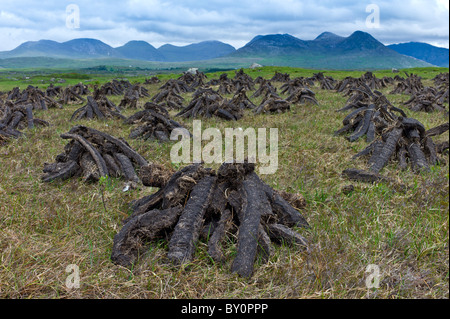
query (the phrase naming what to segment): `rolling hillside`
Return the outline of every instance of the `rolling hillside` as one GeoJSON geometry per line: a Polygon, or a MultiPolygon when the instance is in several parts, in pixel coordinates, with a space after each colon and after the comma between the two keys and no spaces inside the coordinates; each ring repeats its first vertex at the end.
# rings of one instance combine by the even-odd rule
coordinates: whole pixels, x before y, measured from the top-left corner
{"type": "Polygon", "coordinates": [[[280,34],[261,36],[257,36],[245,46],[229,56],[236,57],[250,57],[259,58],[259,63],[265,65],[276,65],[313,68],[342,69],[380,69],[399,68],[422,67],[431,66],[429,63],[410,57],[401,54],[387,47],[367,33],[358,30],[348,37],[341,37],[329,32],[323,33],[313,40],[309,41],[305,41],[286,34],[280,34]]]}
{"type": "Polygon", "coordinates": [[[389,45],[388,47],[392,49],[401,54],[417,58],[437,66],[445,67],[449,67],[449,49],[437,47],[426,43],[414,42],[408,42],[410,43],[405,43],[389,45]]]}
{"type": "Polygon", "coordinates": [[[291,35],[285,34],[258,35],[243,47],[237,50],[232,46],[219,41],[206,41],[185,46],[163,45],[157,49],[145,41],[131,41],[120,47],[114,48],[96,39],[76,39],[62,43],[46,40],[25,43],[13,50],[5,52],[0,52],[0,68],[83,67],[90,67],[102,65],[136,67],[152,69],[165,69],[191,67],[196,67],[205,69],[249,67],[253,62],[268,66],[283,66],[322,69],[358,70],[362,69],[369,70],[399,68],[430,67],[434,63],[399,53],[383,44],[369,34],[361,31],[357,31],[347,37],[343,37],[330,32],[324,32],[313,40],[302,40],[291,35]]]}

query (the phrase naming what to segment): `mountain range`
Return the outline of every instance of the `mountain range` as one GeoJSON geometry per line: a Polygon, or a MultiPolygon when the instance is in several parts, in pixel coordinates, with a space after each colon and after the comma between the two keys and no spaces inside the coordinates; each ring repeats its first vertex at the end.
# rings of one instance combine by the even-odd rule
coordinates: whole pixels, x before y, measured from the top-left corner
{"type": "MultiPolygon", "coordinates": [[[[31,41],[23,43],[13,50],[0,52],[0,67],[11,67],[11,63],[20,63],[20,59],[28,63],[38,63],[44,58],[54,60],[56,64],[63,59],[66,66],[68,59],[89,61],[91,67],[97,59],[99,64],[126,65],[130,64],[144,66],[153,66],[157,64],[159,68],[173,64],[187,63],[206,64],[210,66],[215,64],[242,65],[243,61],[252,61],[264,65],[274,65],[326,69],[371,69],[424,67],[441,64],[441,55],[429,53],[432,46],[426,45],[426,49],[416,49],[420,46],[408,46],[408,50],[401,51],[402,47],[396,46],[386,46],[366,32],[357,31],[347,37],[342,37],[330,32],[324,32],[313,40],[303,40],[288,34],[280,34],[258,35],[243,47],[236,50],[233,46],[219,41],[208,41],[182,46],[167,44],[157,48],[144,41],[131,41],[122,46],[114,48],[99,40],[86,38],[76,39],[61,43],[49,40],[31,41]]],[[[448,65],[448,48],[447,50],[447,67],[448,65]]],[[[33,68],[40,65],[33,64],[33,68]]]]}
{"type": "Polygon", "coordinates": [[[260,64],[285,66],[304,67],[306,65],[312,68],[339,69],[361,69],[368,68],[373,69],[421,67],[432,66],[429,63],[412,57],[403,55],[387,47],[368,33],[360,31],[356,31],[347,37],[342,37],[330,32],[325,32],[321,34],[313,40],[302,40],[287,34],[278,34],[261,36],[257,36],[246,45],[230,55],[236,57],[247,57],[260,58],[260,64]]]}
{"type": "Polygon", "coordinates": [[[31,41],[23,43],[13,50],[9,51],[0,52],[0,58],[39,57],[49,57],[54,58],[77,59],[108,58],[117,58],[147,61],[172,62],[207,60],[223,56],[237,50],[230,45],[217,41],[206,41],[185,46],[176,46],[168,44],[164,45],[157,49],[150,44],[144,41],[131,41],[120,47],[114,48],[97,39],[81,38],[61,43],[49,40],[31,41]]]}
{"type": "Polygon", "coordinates": [[[387,46],[390,48],[401,54],[414,57],[420,59],[437,66],[445,67],[449,67],[449,49],[433,46],[429,44],[425,43],[415,42],[409,42],[407,43],[395,44],[387,46]]]}

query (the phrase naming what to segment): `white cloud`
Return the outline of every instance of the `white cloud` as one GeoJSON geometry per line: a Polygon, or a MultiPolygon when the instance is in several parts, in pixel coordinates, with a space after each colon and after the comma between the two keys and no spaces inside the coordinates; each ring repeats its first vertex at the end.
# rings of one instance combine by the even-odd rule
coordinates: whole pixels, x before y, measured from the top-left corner
{"type": "Polygon", "coordinates": [[[449,46],[448,11],[448,0],[344,0],[340,1],[324,0],[241,0],[237,1],[225,0],[154,0],[100,1],[84,0],[62,1],[0,0],[0,50],[10,50],[25,41],[48,39],[59,41],[66,41],[78,37],[90,37],[99,39],[113,46],[118,46],[135,39],[147,41],[156,47],[166,43],[178,45],[215,39],[228,43],[239,48],[259,34],[288,33],[306,40],[312,39],[324,31],[330,31],[345,37],[357,30],[362,30],[370,33],[384,43],[419,41],[449,46]],[[70,30],[65,27],[66,6],[71,3],[75,3],[80,7],[81,28],[77,30],[70,30]],[[366,15],[366,6],[373,2],[380,6],[380,29],[368,29],[365,25],[366,15]]]}

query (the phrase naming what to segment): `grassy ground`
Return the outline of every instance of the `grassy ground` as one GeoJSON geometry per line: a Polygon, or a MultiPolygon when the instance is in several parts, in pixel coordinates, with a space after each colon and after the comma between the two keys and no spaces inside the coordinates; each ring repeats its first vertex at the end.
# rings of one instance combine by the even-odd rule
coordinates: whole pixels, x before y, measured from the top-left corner
{"type": "MultiPolygon", "coordinates": [[[[321,106],[296,106],[286,114],[253,116],[249,111],[237,124],[214,119],[202,121],[203,128],[219,127],[223,134],[225,127],[277,127],[279,131],[279,168],[276,174],[262,177],[273,188],[304,194],[308,206],[302,213],[311,225],[311,230],[298,229],[311,243],[310,252],[303,252],[297,247],[277,246],[268,263],[257,264],[253,278],[243,279],[229,272],[235,246],[226,249],[227,262],[223,264],[214,263],[208,256],[206,243],[200,241],[192,264],[186,269],[175,268],[166,263],[167,242],[150,243],[133,269],[118,267],[110,261],[113,237],[122,227],[121,220],[129,214],[127,204],[131,201],[152,193],[157,189],[145,188],[123,193],[121,180],[113,180],[109,186],[87,185],[75,180],[54,184],[44,184],[39,182],[44,162],[53,162],[67,142],[58,137],[76,124],[83,124],[123,138],[148,160],[170,166],[170,144],[127,140],[131,128],[117,120],[69,122],[70,115],[80,106],[65,106],[63,110],[36,111],[35,116],[53,123],[47,128],[27,131],[26,136],[0,148],[0,298],[449,298],[449,174],[448,155],[446,165],[434,167],[430,173],[416,174],[409,170],[399,171],[394,162],[381,172],[402,181],[411,187],[407,192],[398,192],[391,185],[352,183],[340,177],[342,170],[352,167],[364,168],[365,163],[360,160],[353,162],[350,158],[366,146],[364,141],[350,143],[342,137],[333,137],[333,132],[340,128],[345,114],[334,112],[345,104],[346,99],[334,92],[320,90],[317,86],[315,92],[321,106]],[[365,282],[370,274],[365,272],[370,263],[379,266],[381,275],[379,288],[366,289],[365,282]],[[66,266],[76,264],[80,271],[80,287],[69,289],[65,281],[71,273],[66,271],[66,266]],[[342,193],[342,186],[355,185],[355,191],[348,195],[342,193]],[[105,207],[102,202],[102,188],[105,199],[105,207]]],[[[272,77],[276,70],[296,76],[311,76],[315,71],[286,68],[265,68],[261,70],[245,70],[253,76],[272,77]]],[[[407,114],[420,120],[428,129],[449,120],[441,114],[412,113],[406,109],[407,114]]],[[[430,79],[443,70],[421,69],[413,71],[422,75],[430,86],[430,79]]],[[[334,77],[360,76],[362,72],[336,72],[324,72],[334,77]]],[[[410,96],[388,95],[397,107],[410,96]]],[[[8,91],[13,83],[0,81],[0,91],[8,91]]],[[[159,85],[148,85],[151,95],[157,94],[159,85]]],[[[192,127],[192,120],[181,120],[187,127],[192,127]]],[[[377,72],[376,76],[393,75],[387,72],[377,72]]],[[[124,110],[127,117],[136,111],[124,110]]],[[[113,101],[118,103],[121,97],[114,97],[113,101]]],[[[144,79],[135,77],[132,82],[144,79]]],[[[209,78],[219,77],[210,73],[209,78]]]]}

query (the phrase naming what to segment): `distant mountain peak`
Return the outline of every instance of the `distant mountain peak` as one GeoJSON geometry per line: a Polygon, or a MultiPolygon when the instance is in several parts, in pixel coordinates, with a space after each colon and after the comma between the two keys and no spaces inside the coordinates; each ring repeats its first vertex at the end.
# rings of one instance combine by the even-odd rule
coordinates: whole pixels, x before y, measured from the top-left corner
{"type": "Polygon", "coordinates": [[[413,57],[427,62],[437,66],[444,67],[449,67],[449,49],[445,48],[437,47],[426,43],[418,42],[407,42],[409,43],[404,43],[389,45],[388,47],[397,52],[404,55],[413,57]]]}
{"type": "Polygon", "coordinates": [[[266,55],[273,55],[288,54],[291,52],[308,48],[308,43],[289,34],[270,34],[266,35],[260,35],[255,37],[247,44],[243,47],[238,50],[236,54],[246,54],[263,53],[266,55]]]}
{"type": "Polygon", "coordinates": [[[316,41],[320,41],[333,39],[344,39],[344,37],[339,36],[331,32],[324,32],[322,33],[313,40],[316,41]]]}
{"type": "Polygon", "coordinates": [[[129,59],[143,60],[150,61],[164,61],[164,57],[157,49],[147,42],[142,40],[133,40],[128,42],[124,45],[114,49],[117,51],[123,56],[129,59]]]}
{"type": "Polygon", "coordinates": [[[373,36],[366,32],[360,31],[356,31],[340,42],[337,47],[343,50],[350,51],[350,50],[355,51],[361,51],[381,49],[387,49],[384,45],[373,37],[373,36]]]}
{"type": "Polygon", "coordinates": [[[225,56],[236,51],[234,47],[228,44],[215,40],[202,41],[204,42],[195,43],[184,46],[177,46],[170,44],[165,44],[158,48],[158,51],[165,57],[166,61],[171,62],[196,61],[203,60],[207,60],[225,56]]]}
{"type": "MultiPolygon", "coordinates": [[[[50,40],[31,41],[22,44],[13,50],[0,53],[0,59],[38,57],[66,59],[101,59],[102,64],[104,58],[128,59],[146,61],[174,62],[203,61],[224,57],[229,61],[245,61],[250,58],[259,64],[327,69],[366,69],[422,67],[432,65],[411,54],[403,54],[385,46],[368,33],[361,31],[356,31],[346,38],[327,31],[322,33],[313,40],[303,40],[289,34],[277,34],[257,35],[243,47],[237,50],[231,45],[215,40],[210,40],[183,46],[176,46],[169,44],[164,45],[157,49],[145,41],[139,40],[132,40],[122,46],[114,48],[97,39],[87,38],[80,38],[61,43],[50,40]]],[[[129,63],[127,60],[116,63],[129,63]]]]}

